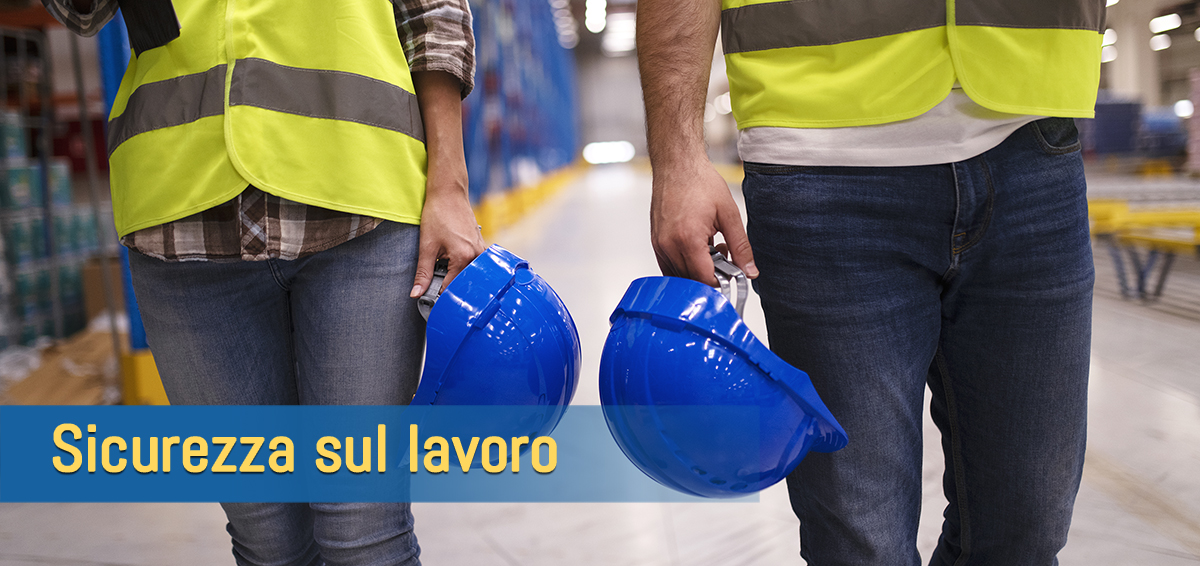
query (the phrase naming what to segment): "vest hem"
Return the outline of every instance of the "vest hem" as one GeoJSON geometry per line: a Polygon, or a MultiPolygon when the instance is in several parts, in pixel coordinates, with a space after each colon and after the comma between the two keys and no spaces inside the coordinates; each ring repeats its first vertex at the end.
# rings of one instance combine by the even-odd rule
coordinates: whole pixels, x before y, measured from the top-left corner
{"type": "Polygon", "coordinates": [[[1060,108],[1016,105],[1000,103],[989,99],[982,95],[968,83],[960,73],[960,85],[970,98],[981,106],[993,111],[1014,114],[1023,114],[1050,117],[1073,118],[1095,118],[1095,107],[1089,108],[1060,108]]]}
{"type": "Polygon", "coordinates": [[[209,209],[228,201],[234,198],[244,190],[250,183],[245,183],[232,191],[194,206],[163,216],[135,223],[123,230],[117,225],[118,238],[122,238],[129,234],[139,230],[172,222],[209,209]]]}
{"type": "Polygon", "coordinates": [[[947,88],[945,94],[932,104],[924,105],[915,110],[884,116],[877,117],[833,120],[775,120],[763,119],[737,122],[738,129],[742,130],[754,127],[826,128],[868,126],[890,123],[914,118],[927,112],[938,104],[949,95],[951,89],[947,88]]]}

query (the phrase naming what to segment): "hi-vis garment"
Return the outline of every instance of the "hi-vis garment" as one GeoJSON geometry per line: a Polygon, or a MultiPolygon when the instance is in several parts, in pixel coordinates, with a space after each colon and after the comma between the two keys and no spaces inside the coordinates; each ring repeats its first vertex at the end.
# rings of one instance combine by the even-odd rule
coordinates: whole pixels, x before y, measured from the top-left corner
{"type": "Polygon", "coordinates": [[[1099,79],[1100,49],[1105,17],[1105,0],[723,0],[721,28],[735,118],[740,129],[761,126],[812,128],[881,124],[916,117],[943,101],[957,80],[972,100],[989,109],[1005,113],[1065,117],[1092,117],[1099,79]]]}
{"type": "Polygon", "coordinates": [[[115,221],[120,235],[184,217],[232,199],[250,184],[269,193],[306,204],[411,224],[419,223],[424,196],[427,161],[421,117],[391,5],[387,0],[331,0],[296,2],[285,0],[174,0],[182,35],[164,46],[134,55],[123,80],[110,117],[108,139],[115,221]]]}

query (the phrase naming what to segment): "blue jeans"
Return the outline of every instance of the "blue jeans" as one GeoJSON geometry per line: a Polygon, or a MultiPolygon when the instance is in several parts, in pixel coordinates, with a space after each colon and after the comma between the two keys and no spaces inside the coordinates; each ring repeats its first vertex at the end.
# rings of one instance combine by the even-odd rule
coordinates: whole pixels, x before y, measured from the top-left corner
{"type": "MultiPolygon", "coordinates": [[[[370,232],[330,249],[293,261],[231,262],[165,262],[137,253],[129,254],[132,276],[152,352],[172,404],[318,404],[341,405],[408,404],[416,390],[422,359],[425,325],[409,295],[416,266],[419,230],[418,226],[386,222],[370,232]]],[[[224,503],[238,565],[404,565],[420,564],[408,503],[224,503]]]]}
{"type": "Polygon", "coordinates": [[[748,231],[761,275],[755,283],[763,302],[771,348],[787,361],[810,374],[820,395],[850,435],[849,447],[832,454],[810,454],[787,479],[792,506],[800,521],[801,554],[811,566],[920,564],[915,542],[921,501],[923,388],[932,390],[931,414],[941,432],[946,468],[942,486],[949,503],[932,565],[1056,565],[1056,554],[1065,544],[1084,458],[1093,268],[1086,212],[1086,191],[1077,133],[1071,119],[1043,119],[1021,128],[995,149],[963,162],[932,166],[883,168],[781,166],[747,163],[744,190],[749,217],[748,231]]]}

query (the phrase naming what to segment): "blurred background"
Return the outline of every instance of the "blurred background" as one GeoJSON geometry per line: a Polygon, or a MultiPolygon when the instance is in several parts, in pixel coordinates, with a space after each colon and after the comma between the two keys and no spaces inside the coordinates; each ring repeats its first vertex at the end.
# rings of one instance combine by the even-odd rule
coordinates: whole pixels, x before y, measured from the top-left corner
{"type": "MultiPolygon", "coordinates": [[[[1084,144],[1097,271],[1088,459],[1063,564],[1198,564],[1200,559],[1200,122],[1200,1],[1109,0],[1096,119],[1077,120],[1084,144]]],[[[658,273],[649,241],[650,176],[636,58],[634,0],[471,0],[477,43],[477,88],[465,102],[465,135],[472,201],[487,238],[527,258],[570,305],[583,342],[583,372],[575,403],[598,404],[597,372],[609,314],[633,278],[658,273]]],[[[3,158],[0,162],[0,402],[7,404],[149,404],[165,402],[128,285],[111,219],[103,134],[107,109],[128,53],[119,20],[95,38],[76,38],[51,19],[36,1],[0,1],[0,92],[5,96],[0,118],[3,158]]],[[[650,565],[799,564],[797,526],[781,485],[746,503],[417,504],[415,511],[426,564],[479,565],[645,564],[650,565]]],[[[218,504],[8,504],[0,504],[0,566],[233,564],[218,504]]],[[[740,203],[741,171],[723,57],[715,51],[704,116],[709,153],[740,203]]],[[[942,465],[936,428],[927,419],[924,503],[918,548],[927,559],[937,539],[945,501],[940,493],[942,465]]],[[[753,294],[745,318],[760,338],[767,339],[761,313],[753,294]]]]}

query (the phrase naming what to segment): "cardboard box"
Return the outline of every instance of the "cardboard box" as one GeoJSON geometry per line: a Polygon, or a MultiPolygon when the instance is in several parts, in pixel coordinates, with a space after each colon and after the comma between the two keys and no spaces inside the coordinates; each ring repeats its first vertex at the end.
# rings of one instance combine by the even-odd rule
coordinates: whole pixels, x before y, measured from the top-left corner
{"type": "MultiPolygon", "coordinates": [[[[107,308],[103,282],[101,278],[100,260],[97,256],[88,260],[82,271],[84,311],[86,317],[89,321],[107,308]]],[[[116,312],[125,312],[122,277],[119,258],[114,256],[107,259],[113,291],[116,312]]]]}

